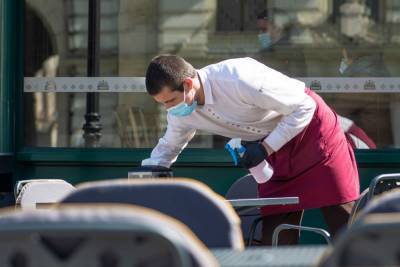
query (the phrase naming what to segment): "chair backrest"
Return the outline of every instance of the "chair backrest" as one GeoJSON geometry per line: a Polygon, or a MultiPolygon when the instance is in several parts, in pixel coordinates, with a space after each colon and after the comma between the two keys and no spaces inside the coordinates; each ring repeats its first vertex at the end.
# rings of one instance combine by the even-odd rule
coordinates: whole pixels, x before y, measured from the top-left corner
{"type": "Polygon", "coordinates": [[[377,196],[381,194],[396,188],[400,187],[400,173],[395,173],[393,174],[385,174],[376,176],[370,183],[369,187],[362,192],[359,198],[356,202],[351,212],[349,221],[348,225],[350,226],[355,220],[360,212],[366,207],[369,202],[377,196]]]}
{"type": "Polygon", "coordinates": [[[18,194],[16,198],[16,204],[21,206],[22,209],[28,208],[32,209],[44,207],[49,204],[55,203],[59,201],[71,192],[76,188],[69,183],[63,180],[45,179],[40,180],[34,180],[30,181],[28,180],[22,181],[25,183],[19,183],[15,192],[18,194]]]}
{"type": "Polygon", "coordinates": [[[228,190],[225,196],[228,199],[232,199],[251,198],[255,198],[258,196],[257,183],[253,177],[252,175],[248,174],[236,180],[231,186],[228,190]]]}
{"type": "Polygon", "coordinates": [[[367,188],[361,193],[359,198],[356,200],[354,205],[352,209],[349,217],[348,226],[351,226],[354,222],[362,209],[367,205],[369,194],[369,189],[367,188]]]}
{"type": "Polygon", "coordinates": [[[374,197],[378,195],[388,191],[396,188],[400,188],[400,173],[393,173],[391,174],[386,174],[380,175],[374,178],[371,182],[369,188],[369,195],[368,200],[370,200],[374,197]]]}
{"type": "Polygon", "coordinates": [[[130,205],[115,205],[72,205],[60,206],[56,209],[36,210],[14,210],[0,213],[0,266],[9,267],[26,267],[57,266],[70,267],[74,266],[97,267],[152,266],[158,267],[177,266],[197,266],[202,267],[217,266],[216,260],[200,241],[192,234],[188,228],[175,220],[156,211],[130,205]]]}
{"type": "Polygon", "coordinates": [[[392,214],[377,214],[369,215],[356,223],[338,238],[330,254],[321,262],[320,266],[327,267],[332,267],[361,266],[365,267],[372,266],[376,267],[383,266],[400,266],[400,260],[399,256],[400,244],[398,241],[400,237],[400,213],[392,214]]]}
{"type": "Polygon", "coordinates": [[[365,208],[360,212],[359,217],[361,219],[367,215],[371,214],[380,213],[378,214],[385,213],[400,213],[400,188],[396,189],[394,189],[387,192],[375,198],[367,204],[365,208]]]}
{"type": "Polygon", "coordinates": [[[206,246],[212,248],[223,247],[227,247],[239,249],[243,249],[243,242],[239,225],[240,221],[233,209],[224,199],[215,193],[203,184],[194,180],[184,179],[127,179],[123,180],[113,180],[97,182],[91,182],[80,185],[76,190],[62,200],[63,203],[120,203],[133,204],[142,206],[157,210],[174,218],[182,222],[188,226],[206,246]]]}
{"type": "MultiPolygon", "coordinates": [[[[258,191],[257,189],[258,185],[253,176],[249,174],[240,178],[233,183],[225,195],[226,199],[235,199],[258,198],[258,191]]],[[[249,240],[249,238],[253,238],[255,240],[261,240],[262,234],[261,228],[261,224],[253,225],[254,221],[261,216],[259,210],[255,209],[251,211],[244,214],[240,216],[241,222],[241,227],[243,235],[244,240],[249,240]],[[251,233],[252,226],[255,227],[254,232],[255,233],[251,233]],[[255,236],[249,236],[253,234],[255,236]]]]}
{"type": "Polygon", "coordinates": [[[20,180],[15,183],[14,188],[14,195],[16,199],[19,195],[23,187],[27,184],[33,182],[52,182],[52,181],[56,182],[61,181],[61,182],[65,180],[57,179],[29,179],[27,180],[20,180]]]}

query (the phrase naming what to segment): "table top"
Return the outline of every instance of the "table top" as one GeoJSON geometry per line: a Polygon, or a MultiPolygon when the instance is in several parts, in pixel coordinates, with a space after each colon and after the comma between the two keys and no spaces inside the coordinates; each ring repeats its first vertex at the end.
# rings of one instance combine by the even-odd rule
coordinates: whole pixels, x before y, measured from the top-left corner
{"type": "Polygon", "coordinates": [[[329,246],[324,246],[296,246],[266,247],[254,247],[248,248],[243,251],[241,251],[230,249],[212,249],[211,251],[217,259],[221,267],[259,267],[263,266],[274,267],[301,267],[316,266],[323,256],[326,251],[328,250],[329,246]]]}
{"type": "Polygon", "coordinates": [[[233,199],[227,200],[234,208],[237,212],[242,214],[251,210],[265,206],[276,205],[283,205],[298,204],[299,202],[299,198],[297,197],[281,197],[277,198],[264,198],[242,199],[233,199]]]}

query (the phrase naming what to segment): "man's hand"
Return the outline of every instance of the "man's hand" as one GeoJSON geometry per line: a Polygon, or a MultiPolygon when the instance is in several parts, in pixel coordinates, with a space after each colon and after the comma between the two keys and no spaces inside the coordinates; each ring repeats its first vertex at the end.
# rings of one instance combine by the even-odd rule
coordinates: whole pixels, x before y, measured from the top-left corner
{"type": "Polygon", "coordinates": [[[265,160],[268,155],[268,153],[266,149],[263,144],[264,142],[260,143],[253,143],[243,144],[243,145],[246,149],[246,150],[243,156],[239,160],[239,165],[245,168],[249,169],[256,166],[264,160],[265,160]]]}

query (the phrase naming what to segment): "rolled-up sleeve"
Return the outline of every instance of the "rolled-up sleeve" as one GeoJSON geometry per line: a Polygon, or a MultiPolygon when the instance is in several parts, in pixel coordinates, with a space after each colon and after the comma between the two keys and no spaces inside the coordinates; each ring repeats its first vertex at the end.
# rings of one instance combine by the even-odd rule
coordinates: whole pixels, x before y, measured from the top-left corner
{"type": "Polygon", "coordinates": [[[163,137],[159,139],[158,143],[154,149],[152,150],[150,158],[146,159],[142,161],[142,165],[157,165],[166,167],[170,167],[177,159],[178,156],[195,134],[196,130],[192,128],[185,126],[181,124],[175,119],[168,115],[168,124],[167,129],[163,137]]]}
{"type": "Polygon", "coordinates": [[[313,116],[316,106],[315,101],[305,93],[305,85],[303,82],[293,79],[266,66],[252,59],[247,59],[236,71],[238,76],[237,87],[238,93],[246,104],[253,105],[263,109],[272,110],[282,115],[281,119],[275,128],[267,137],[264,141],[275,151],[277,151],[305,128],[310,122],[313,116]]]}

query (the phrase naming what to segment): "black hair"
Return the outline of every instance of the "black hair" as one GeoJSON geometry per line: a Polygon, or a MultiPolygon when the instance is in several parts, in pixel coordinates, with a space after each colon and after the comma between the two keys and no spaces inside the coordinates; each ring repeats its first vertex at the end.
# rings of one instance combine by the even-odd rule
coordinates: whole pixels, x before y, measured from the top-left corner
{"type": "Polygon", "coordinates": [[[157,95],[161,91],[163,87],[168,86],[173,91],[182,91],[184,90],[182,85],[185,78],[196,78],[196,72],[195,68],[181,57],[176,55],[161,55],[154,58],[150,63],[148,67],[146,72],[146,76],[145,80],[147,92],[151,95],[157,95]]]}

